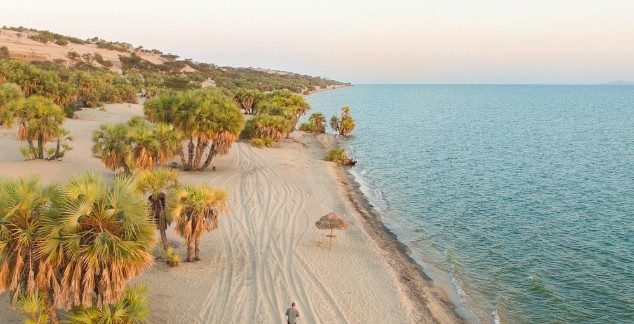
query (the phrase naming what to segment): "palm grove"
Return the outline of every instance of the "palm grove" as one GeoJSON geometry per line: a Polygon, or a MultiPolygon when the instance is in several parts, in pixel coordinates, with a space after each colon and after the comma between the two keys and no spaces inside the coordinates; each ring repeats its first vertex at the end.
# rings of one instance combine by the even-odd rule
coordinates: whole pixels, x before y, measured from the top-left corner
{"type": "MultiPolygon", "coordinates": [[[[20,149],[26,159],[60,160],[69,149],[72,136],[63,126],[64,117],[71,117],[79,107],[95,107],[104,102],[137,102],[137,93],[153,94],[144,103],[145,118],[136,117],[123,124],[103,124],[93,134],[93,153],[109,170],[121,171],[111,182],[93,173],[82,173],[63,183],[44,184],[36,177],[0,180],[0,291],[9,291],[12,301],[31,323],[58,323],[60,314],[73,323],[129,323],[141,320],[148,314],[145,286],[128,286],[128,282],[153,265],[155,257],[153,253],[158,229],[162,250],[170,266],[177,266],[180,256],[167,244],[166,229],[174,221],[176,231],[185,241],[188,262],[201,260],[200,241],[203,234],[218,228],[220,215],[228,211],[226,190],[180,183],[176,170],[161,167],[177,159],[183,171],[205,171],[216,157],[228,153],[233,143],[241,137],[270,146],[291,133],[310,108],[301,96],[288,90],[263,93],[261,89],[223,88],[191,89],[153,88],[159,78],[164,86],[172,76],[151,74],[130,70],[123,76],[101,69],[70,69],[53,65],[40,66],[5,59],[0,61],[0,120],[4,126],[17,125],[18,139],[27,143],[20,149]],[[254,115],[245,123],[241,112],[254,115]]],[[[317,112],[300,129],[315,133],[324,133],[325,117],[317,112]]],[[[346,136],[355,125],[345,127],[343,117],[334,131],[346,136]]]]}

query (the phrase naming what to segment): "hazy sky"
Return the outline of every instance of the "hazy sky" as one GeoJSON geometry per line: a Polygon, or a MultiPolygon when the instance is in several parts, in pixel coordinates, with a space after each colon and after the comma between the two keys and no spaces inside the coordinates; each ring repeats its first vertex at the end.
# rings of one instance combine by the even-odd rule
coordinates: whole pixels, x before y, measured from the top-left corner
{"type": "Polygon", "coordinates": [[[169,1],[157,0],[65,1],[5,0],[0,9],[0,25],[33,27],[84,38],[97,36],[110,40],[124,41],[147,48],[156,48],[188,58],[220,65],[266,67],[360,83],[594,83],[622,79],[634,81],[634,0],[445,0],[423,1],[390,0],[376,1],[321,0],[307,1],[268,0],[260,1],[222,0],[169,1]]]}

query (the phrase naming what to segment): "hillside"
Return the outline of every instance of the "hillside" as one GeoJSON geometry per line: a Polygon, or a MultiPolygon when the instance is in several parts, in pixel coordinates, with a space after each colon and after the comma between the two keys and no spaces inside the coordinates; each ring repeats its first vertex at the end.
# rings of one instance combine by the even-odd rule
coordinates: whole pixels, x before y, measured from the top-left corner
{"type": "MultiPolygon", "coordinates": [[[[42,62],[48,62],[72,70],[107,70],[124,75],[132,73],[139,73],[145,76],[156,74],[161,76],[181,79],[170,83],[178,85],[174,87],[167,84],[166,88],[177,88],[186,86],[207,86],[214,85],[228,89],[243,88],[250,88],[266,91],[285,89],[298,93],[306,93],[330,87],[343,86],[348,84],[336,81],[287,72],[256,68],[221,67],[211,64],[179,59],[178,55],[166,54],[157,49],[147,50],[141,46],[135,47],[131,44],[119,42],[110,42],[96,37],[85,40],[70,36],[20,27],[3,27],[0,31],[0,47],[6,47],[9,58],[42,66],[42,62]]],[[[4,55],[0,53],[0,59],[4,55]]]]}

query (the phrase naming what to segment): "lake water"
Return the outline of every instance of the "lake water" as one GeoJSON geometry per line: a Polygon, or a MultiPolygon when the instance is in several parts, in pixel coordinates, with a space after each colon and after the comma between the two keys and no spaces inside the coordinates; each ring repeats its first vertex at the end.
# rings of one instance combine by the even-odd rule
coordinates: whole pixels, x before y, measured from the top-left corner
{"type": "Polygon", "coordinates": [[[328,119],[349,104],[357,125],[352,137],[341,142],[359,162],[353,171],[364,185],[366,194],[381,213],[384,221],[412,251],[413,256],[458,305],[460,313],[472,322],[535,323],[634,323],[634,86],[454,85],[356,85],[348,88],[314,94],[308,97],[313,112],[323,112],[328,119]]]}

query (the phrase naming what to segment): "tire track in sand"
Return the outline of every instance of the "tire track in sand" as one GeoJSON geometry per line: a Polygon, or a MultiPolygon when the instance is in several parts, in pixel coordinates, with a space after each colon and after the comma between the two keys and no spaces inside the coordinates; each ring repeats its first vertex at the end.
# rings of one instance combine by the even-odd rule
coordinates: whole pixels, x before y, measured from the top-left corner
{"type": "Polygon", "coordinates": [[[305,209],[306,193],[301,187],[282,176],[268,164],[247,144],[235,144],[235,164],[242,172],[227,179],[222,185],[230,191],[230,206],[232,210],[228,217],[223,218],[221,226],[222,246],[215,250],[214,264],[219,265],[220,269],[210,269],[216,272],[208,295],[204,296],[195,322],[202,323],[231,322],[255,322],[260,323],[279,322],[283,320],[283,313],[291,299],[297,301],[301,306],[303,321],[312,323],[331,322],[334,317],[345,324],[346,318],[332,295],[306,263],[301,260],[297,251],[310,224],[305,209]],[[306,294],[307,287],[314,287],[311,297],[306,294]]]}

